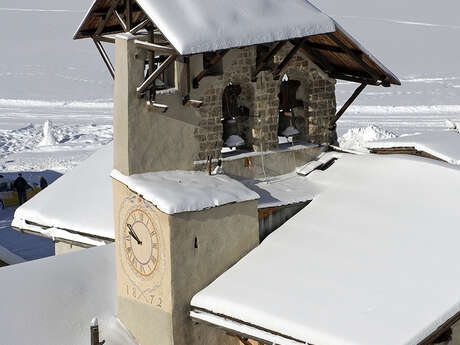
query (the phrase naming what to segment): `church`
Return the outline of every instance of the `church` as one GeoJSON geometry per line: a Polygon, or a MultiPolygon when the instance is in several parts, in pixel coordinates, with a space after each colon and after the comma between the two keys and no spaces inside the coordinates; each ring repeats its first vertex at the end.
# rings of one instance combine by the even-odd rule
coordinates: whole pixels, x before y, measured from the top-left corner
{"type": "MultiPolygon", "coordinates": [[[[59,283],[52,302],[68,300],[68,308],[53,313],[57,326],[63,318],[68,331],[49,343],[84,344],[129,345],[234,345],[245,344],[313,345],[438,344],[460,317],[460,297],[456,291],[460,267],[445,268],[445,262],[455,261],[455,247],[429,256],[431,245],[453,245],[460,237],[451,225],[458,221],[454,205],[446,201],[458,196],[458,188],[438,188],[432,198],[444,202],[435,215],[442,224],[435,237],[429,223],[429,213],[421,211],[433,207],[420,190],[420,184],[435,189],[435,182],[426,175],[415,181],[400,180],[401,172],[425,170],[456,186],[459,178],[449,170],[424,161],[391,157],[357,156],[339,151],[337,144],[336,123],[366,86],[390,87],[401,84],[397,77],[334,20],[305,0],[211,0],[193,1],[171,0],[95,0],[75,33],[74,39],[92,39],[114,81],[114,142],[77,173],[63,177],[17,211],[13,224],[16,229],[54,238],[60,253],[67,254],[27,266],[28,271],[41,270],[54,279],[67,278],[59,283]],[[60,185],[76,185],[89,169],[103,172],[93,184],[94,192],[87,203],[83,195],[62,206],[60,214],[44,216],[39,207],[57,201],[60,185]],[[337,79],[357,83],[357,89],[337,112],[335,86],[337,79]],[[400,206],[407,216],[394,211],[394,200],[389,201],[387,186],[399,189],[400,206]],[[104,47],[114,44],[114,62],[104,47]],[[409,225],[415,213],[420,218],[418,226],[409,225]],[[417,198],[417,208],[412,208],[411,198],[417,198]],[[75,296],[71,286],[81,287],[75,296]]],[[[7,278],[18,282],[21,268],[11,267],[7,278]]],[[[40,331],[45,340],[50,325],[43,325],[40,331]]],[[[45,289],[46,284],[40,280],[32,284],[45,289]]],[[[42,278],[31,273],[34,281],[42,278]]]]}

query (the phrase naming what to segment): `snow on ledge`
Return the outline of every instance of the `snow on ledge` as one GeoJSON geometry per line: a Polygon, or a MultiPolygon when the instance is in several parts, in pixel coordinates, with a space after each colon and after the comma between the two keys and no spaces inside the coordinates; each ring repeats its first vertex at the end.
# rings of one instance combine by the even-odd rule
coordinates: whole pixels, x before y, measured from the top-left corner
{"type": "Polygon", "coordinates": [[[26,230],[31,232],[38,233],[45,237],[52,239],[54,241],[59,240],[70,241],[83,244],[90,246],[102,246],[107,244],[107,242],[103,240],[94,238],[62,229],[53,227],[45,228],[33,224],[29,224],[23,219],[15,217],[12,222],[12,227],[16,229],[22,230],[26,230]]]}
{"type": "Polygon", "coordinates": [[[169,214],[173,214],[185,212],[192,212],[236,202],[241,202],[259,199],[259,195],[246,187],[241,183],[227,176],[223,175],[210,176],[204,172],[192,171],[165,171],[140,174],[136,174],[129,176],[124,175],[117,170],[113,170],[111,174],[112,178],[124,184],[129,188],[142,196],[147,200],[151,202],[163,212],[169,214]]]}

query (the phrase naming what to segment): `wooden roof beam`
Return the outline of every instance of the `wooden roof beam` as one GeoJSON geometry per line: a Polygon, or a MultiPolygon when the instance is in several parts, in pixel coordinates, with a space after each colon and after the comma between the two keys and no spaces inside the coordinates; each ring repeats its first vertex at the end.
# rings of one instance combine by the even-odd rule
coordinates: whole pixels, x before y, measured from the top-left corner
{"type": "Polygon", "coordinates": [[[114,80],[115,77],[115,71],[113,66],[105,50],[100,41],[94,38],[93,37],[93,42],[94,42],[101,56],[109,71],[109,72],[114,80]]]}
{"type": "Polygon", "coordinates": [[[212,67],[213,66],[222,60],[222,59],[226,54],[229,50],[222,50],[224,51],[217,52],[215,57],[210,61],[209,66],[201,71],[193,80],[193,88],[195,88],[195,89],[199,87],[199,83],[202,78],[205,77],[208,72],[212,67]]]}
{"type": "Polygon", "coordinates": [[[139,40],[135,40],[136,47],[137,46],[143,49],[145,49],[151,51],[169,54],[176,54],[176,50],[172,47],[166,46],[161,45],[139,40]]]}
{"type": "Polygon", "coordinates": [[[105,16],[102,20],[100,20],[99,24],[94,34],[95,36],[99,36],[100,35],[109,19],[112,17],[113,13],[118,5],[120,1],[121,0],[112,0],[111,6],[110,7],[107,12],[105,16]]]}
{"type": "Polygon", "coordinates": [[[345,112],[348,108],[355,100],[365,88],[368,84],[362,83],[354,92],[352,95],[343,106],[331,121],[329,124],[329,129],[333,131],[336,127],[336,123],[345,112]]]}
{"type": "Polygon", "coordinates": [[[325,72],[328,73],[333,73],[335,70],[334,66],[325,59],[316,51],[309,46],[309,42],[304,42],[304,44],[301,48],[301,50],[308,58],[325,72]]]}
{"type": "Polygon", "coordinates": [[[375,80],[368,77],[357,75],[350,75],[349,72],[336,71],[332,73],[328,73],[328,74],[331,78],[343,80],[352,82],[361,83],[365,83],[369,85],[380,86],[381,84],[380,82],[375,80]]]}
{"type": "Polygon", "coordinates": [[[179,54],[173,54],[168,57],[149,77],[144,81],[142,85],[137,88],[137,90],[138,94],[141,94],[145,92],[155,81],[166,68],[175,60],[178,55],[179,54]]]}
{"type": "MultiPolygon", "coordinates": [[[[346,54],[346,53],[341,47],[332,45],[319,43],[313,42],[307,40],[307,42],[308,46],[312,48],[312,49],[328,51],[329,52],[339,53],[342,54],[346,54]]],[[[353,52],[359,56],[363,54],[362,50],[352,49],[353,52]]]]}
{"type": "Polygon", "coordinates": [[[97,37],[92,37],[99,41],[103,42],[110,43],[114,44],[115,42],[115,38],[104,36],[95,36],[97,37]]]}
{"type": "Polygon", "coordinates": [[[130,30],[130,33],[134,35],[135,34],[145,28],[151,24],[149,19],[145,19],[140,23],[130,30]]]}
{"type": "Polygon", "coordinates": [[[132,26],[132,21],[133,17],[132,12],[132,4],[131,0],[126,0],[126,11],[125,9],[126,25],[127,29],[124,31],[128,31],[131,30],[132,26]]]}
{"type": "Polygon", "coordinates": [[[329,32],[328,37],[332,40],[339,46],[356,62],[373,78],[376,80],[382,80],[386,78],[381,76],[372,68],[359,56],[350,48],[344,44],[341,40],[334,35],[334,33],[330,33],[329,32]]]}
{"type": "Polygon", "coordinates": [[[275,79],[279,79],[279,75],[281,72],[286,66],[290,61],[294,55],[295,55],[305,42],[306,41],[306,37],[303,38],[298,40],[294,46],[289,52],[283,60],[278,66],[276,66],[273,72],[273,75],[275,79]]]}
{"type": "Polygon", "coordinates": [[[268,53],[264,58],[262,62],[257,66],[252,76],[252,81],[256,81],[257,76],[265,67],[268,63],[279,50],[283,47],[286,42],[287,41],[282,41],[275,45],[268,53]]]}
{"type": "Polygon", "coordinates": [[[114,10],[114,13],[124,32],[128,31],[128,26],[125,22],[121,16],[118,12],[119,11],[114,10]]]}

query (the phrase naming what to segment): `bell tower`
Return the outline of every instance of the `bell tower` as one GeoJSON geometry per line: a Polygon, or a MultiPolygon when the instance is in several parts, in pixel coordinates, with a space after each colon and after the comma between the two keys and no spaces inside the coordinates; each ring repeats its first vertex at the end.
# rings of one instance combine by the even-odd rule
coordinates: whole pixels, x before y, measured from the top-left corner
{"type": "Polygon", "coordinates": [[[237,339],[204,325],[194,325],[189,316],[190,302],[193,296],[237,262],[259,243],[257,200],[259,196],[240,183],[226,176],[211,176],[202,172],[192,171],[194,152],[199,150],[191,139],[197,124],[195,112],[184,106],[182,98],[173,90],[163,95],[157,95],[157,99],[166,98],[169,109],[166,114],[151,108],[144,98],[139,98],[136,89],[143,82],[145,53],[136,47],[135,38],[129,34],[121,34],[116,36],[115,49],[115,76],[114,155],[113,187],[117,274],[118,316],[141,345],[228,344],[239,344],[237,339]]]}

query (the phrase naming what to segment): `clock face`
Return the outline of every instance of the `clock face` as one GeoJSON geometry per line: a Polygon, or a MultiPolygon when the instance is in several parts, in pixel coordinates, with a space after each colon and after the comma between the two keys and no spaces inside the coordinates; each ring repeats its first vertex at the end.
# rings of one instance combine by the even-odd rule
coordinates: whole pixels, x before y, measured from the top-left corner
{"type": "Polygon", "coordinates": [[[126,257],[129,268],[139,275],[146,278],[152,275],[156,271],[159,261],[160,245],[159,236],[153,222],[148,213],[141,209],[133,209],[127,216],[124,223],[123,236],[125,256],[126,257]]]}

